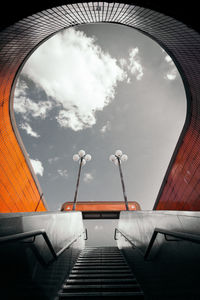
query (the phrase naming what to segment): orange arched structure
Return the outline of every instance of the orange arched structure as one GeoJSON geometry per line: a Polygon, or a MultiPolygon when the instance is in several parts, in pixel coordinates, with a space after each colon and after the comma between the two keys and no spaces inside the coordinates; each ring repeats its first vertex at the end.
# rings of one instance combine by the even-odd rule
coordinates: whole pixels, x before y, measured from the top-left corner
{"type": "MultiPolygon", "coordinates": [[[[76,209],[74,210],[81,211],[119,211],[126,210],[125,203],[120,201],[93,201],[89,202],[80,202],[76,203],[76,209]]],[[[130,201],[132,202],[128,202],[129,211],[130,210],[141,210],[139,203],[138,203],[135,201],[130,201]]],[[[62,205],[61,210],[62,211],[72,211],[73,207],[73,202],[66,202],[62,205]]]]}
{"type": "Polygon", "coordinates": [[[182,8],[174,12],[173,4],[163,3],[162,7],[155,1],[134,1],[125,3],[101,2],[83,2],[77,3],[73,0],[68,6],[64,0],[50,1],[45,0],[37,3],[32,1],[27,5],[17,2],[15,4],[9,3],[9,8],[5,10],[5,3],[1,5],[0,32],[0,212],[43,211],[47,209],[38,181],[32,169],[27,155],[17,130],[13,113],[13,92],[16,77],[22,66],[33,50],[49,37],[62,29],[81,24],[99,22],[111,22],[126,25],[141,31],[159,43],[173,59],[181,74],[185,88],[188,103],[187,118],[159,193],[154,209],[200,210],[200,204],[200,87],[199,82],[200,66],[199,62],[200,56],[200,34],[190,27],[168,15],[176,17],[181,20],[190,21],[182,8]],[[157,12],[161,10],[163,13],[157,12]]]}
{"type": "Polygon", "coordinates": [[[11,116],[13,113],[10,101],[12,101],[11,96],[12,87],[19,65],[14,62],[10,63],[10,55],[5,44],[4,49],[1,49],[0,58],[1,65],[0,72],[0,81],[1,85],[0,92],[0,212],[17,212],[40,211],[45,211],[46,207],[42,198],[42,193],[39,187],[39,185],[31,167],[28,157],[23,147],[14,121],[11,116]]]}

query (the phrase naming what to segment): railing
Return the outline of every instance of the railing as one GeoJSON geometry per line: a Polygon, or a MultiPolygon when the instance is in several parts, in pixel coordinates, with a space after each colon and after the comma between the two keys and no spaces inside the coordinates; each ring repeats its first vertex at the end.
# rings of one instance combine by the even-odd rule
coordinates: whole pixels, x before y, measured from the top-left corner
{"type": "Polygon", "coordinates": [[[153,233],[146,250],[145,253],[142,252],[139,247],[136,246],[132,240],[131,240],[123,233],[117,228],[115,228],[114,239],[117,240],[117,239],[116,235],[118,231],[132,246],[135,250],[137,248],[144,257],[144,260],[148,260],[147,259],[151,251],[153,245],[158,233],[162,234],[165,236],[165,240],[169,242],[178,241],[183,240],[195,243],[200,244],[200,235],[196,235],[188,233],[184,233],[173,231],[171,231],[159,228],[155,228],[153,233]],[[167,239],[167,236],[170,236],[176,238],[176,240],[172,239],[167,239]]]}
{"type": "Polygon", "coordinates": [[[5,244],[19,241],[30,238],[34,238],[33,239],[30,243],[30,241],[26,242],[25,240],[25,243],[32,244],[34,243],[36,235],[37,236],[42,235],[53,257],[54,258],[47,263],[41,256],[37,250],[36,256],[43,264],[48,265],[54,261],[66,250],[80,238],[84,233],[85,235],[84,241],[88,239],[87,229],[78,236],[68,243],[60,250],[57,252],[55,251],[51,241],[50,240],[45,230],[43,229],[39,229],[41,230],[38,230],[22,233],[0,237],[0,245],[4,245],[5,244]]]}
{"type": "Polygon", "coordinates": [[[125,239],[126,240],[131,244],[134,249],[138,249],[141,254],[144,255],[142,251],[141,252],[140,248],[135,245],[133,241],[129,239],[126,235],[117,228],[115,228],[114,237],[115,240],[117,240],[117,232],[119,232],[125,239]]]}
{"type": "Polygon", "coordinates": [[[114,236],[114,240],[117,240],[117,236],[116,238],[117,232],[118,232],[131,244],[133,248],[137,248],[135,244],[132,242],[134,241],[132,241],[123,233],[117,228],[115,228],[114,236]]]}

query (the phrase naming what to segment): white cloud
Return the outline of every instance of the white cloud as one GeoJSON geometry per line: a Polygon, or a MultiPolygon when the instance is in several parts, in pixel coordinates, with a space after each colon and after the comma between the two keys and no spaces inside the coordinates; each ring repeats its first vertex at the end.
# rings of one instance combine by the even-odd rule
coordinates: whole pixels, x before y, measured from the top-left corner
{"type": "Polygon", "coordinates": [[[16,85],[15,92],[14,91],[15,97],[17,97],[18,98],[22,96],[26,96],[26,93],[28,89],[28,87],[25,81],[23,80],[18,80],[16,85]]]}
{"type": "Polygon", "coordinates": [[[41,162],[42,161],[37,160],[39,159],[33,160],[35,159],[30,159],[31,163],[35,173],[41,176],[43,176],[44,168],[41,162]]]}
{"type": "Polygon", "coordinates": [[[125,58],[120,58],[119,61],[120,66],[123,68],[124,72],[124,78],[128,84],[131,83],[131,78],[129,77],[130,75],[134,75],[135,76],[137,80],[141,80],[144,74],[143,72],[143,68],[141,62],[140,63],[139,51],[138,47],[136,47],[129,50],[129,57],[127,61],[125,58]],[[128,75],[129,73],[129,76],[128,75]]]}
{"type": "Polygon", "coordinates": [[[121,67],[123,68],[127,66],[127,60],[123,58],[120,58],[119,61],[121,67]]]}
{"type": "Polygon", "coordinates": [[[92,181],[94,179],[92,174],[90,173],[84,173],[83,181],[86,183],[88,183],[92,181]]]}
{"type": "Polygon", "coordinates": [[[62,177],[66,177],[67,178],[68,177],[68,173],[67,169],[63,169],[65,170],[58,169],[57,171],[60,176],[62,177]]]}
{"type": "Polygon", "coordinates": [[[105,133],[105,132],[110,130],[111,128],[111,126],[110,121],[107,121],[106,123],[100,130],[101,133],[105,133]]]}
{"type": "Polygon", "coordinates": [[[176,72],[176,70],[172,70],[171,73],[167,73],[165,78],[169,79],[170,80],[175,80],[177,75],[176,72]]]}
{"type": "Polygon", "coordinates": [[[23,80],[19,80],[15,90],[14,103],[14,109],[15,113],[20,113],[25,120],[29,120],[29,116],[31,116],[35,118],[40,118],[45,119],[47,115],[48,111],[50,111],[51,110],[53,106],[53,102],[49,101],[40,101],[37,103],[33,101],[28,97],[27,96],[27,86],[23,80]]]}
{"type": "Polygon", "coordinates": [[[23,70],[23,74],[27,75],[37,84],[43,88],[48,95],[54,98],[59,105],[63,108],[57,117],[60,126],[69,127],[75,131],[92,126],[96,123],[95,114],[96,111],[101,111],[115,97],[115,89],[119,81],[126,80],[126,74],[122,68],[118,65],[116,59],[112,58],[109,54],[103,52],[101,48],[95,44],[94,38],[87,37],[83,32],[75,30],[71,28],[56,35],[38,48],[28,60],[23,70]]]}
{"type": "Polygon", "coordinates": [[[27,132],[27,134],[33,136],[31,137],[39,138],[40,136],[39,134],[34,131],[33,130],[30,125],[26,122],[25,123],[21,123],[19,126],[19,127],[27,132]]]}
{"type": "Polygon", "coordinates": [[[95,115],[94,117],[93,113],[90,114],[89,112],[85,114],[80,115],[79,111],[72,111],[74,110],[69,111],[65,110],[61,110],[56,118],[57,121],[61,127],[70,127],[72,130],[77,131],[84,129],[82,128],[87,128],[93,126],[96,122],[95,115]]]}
{"type": "Polygon", "coordinates": [[[177,76],[177,70],[174,63],[169,55],[166,55],[165,57],[165,61],[169,64],[170,68],[169,72],[166,73],[164,77],[166,79],[171,80],[175,80],[177,76]]]}
{"type": "Polygon", "coordinates": [[[144,74],[143,72],[143,68],[140,62],[140,59],[138,53],[139,53],[139,49],[136,47],[137,48],[132,48],[129,52],[129,60],[128,69],[131,73],[131,74],[135,75],[137,80],[141,80],[144,74]]]}

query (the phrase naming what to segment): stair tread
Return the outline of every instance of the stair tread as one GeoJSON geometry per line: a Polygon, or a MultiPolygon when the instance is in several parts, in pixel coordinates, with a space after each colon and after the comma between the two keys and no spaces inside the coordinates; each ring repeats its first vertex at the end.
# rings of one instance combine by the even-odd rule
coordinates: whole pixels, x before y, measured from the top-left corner
{"type": "Polygon", "coordinates": [[[119,259],[119,257],[115,258],[113,256],[111,257],[106,257],[100,256],[98,257],[89,257],[79,258],[82,260],[94,261],[99,260],[108,261],[112,260],[113,261],[119,261],[117,260],[121,261],[123,261],[125,260],[120,257],[119,259]]]}
{"type": "Polygon", "coordinates": [[[121,256],[123,255],[119,252],[111,252],[113,251],[108,252],[104,252],[100,251],[102,252],[93,251],[89,251],[87,252],[82,252],[80,253],[81,257],[83,255],[92,255],[96,256],[101,255],[110,255],[121,256]]]}
{"type": "Polygon", "coordinates": [[[117,259],[115,258],[120,259],[123,257],[120,255],[85,255],[83,256],[78,257],[80,258],[95,259],[100,259],[98,258],[107,259],[112,259],[114,258],[117,259]]]}
{"type": "Polygon", "coordinates": [[[103,265],[98,265],[100,266],[75,266],[74,265],[73,270],[80,270],[87,269],[85,270],[89,269],[87,270],[92,269],[90,270],[95,269],[111,269],[115,270],[116,269],[120,270],[123,269],[121,270],[126,269],[130,269],[127,265],[123,266],[114,266],[110,265],[112,266],[106,265],[107,266],[103,265]]]}
{"type": "Polygon", "coordinates": [[[103,248],[105,249],[99,248],[94,249],[90,248],[91,249],[87,248],[89,249],[85,249],[80,252],[93,252],[91,251],[98,252],[102,252],[117,253],[122,253],[118,250],[120,249],[109,249],[103,248]]]}
{"type": "Polygon", "coordinates": [[[92,279],[68,279],[64,282],[72,284],[74,283],[74,284],[78,283],[82,283],[84,284],[88,282],[91,283],[108,283],[117,282],[115,283],[121,282],[119,283],[124,282],[129,282],[133,284],[136,282],[137,282],[135,278],[129,279],[118,278],[110,279],[109,278],[96,279],[90,278],[92,279]]]}
{"type": "Polygon", "coordinates": [[[120,257],[124,256],[120,253],[112,253],[98,252],[100,253],[94,252],[86,252],[84,253],[82,252],[78,255],[81,256],[99,256],[101,255],[108,256],[106,255],[110,256],[112,255],[117,256],[122,256],[120,257]]]}
{"type": "Polygon", "coordinates": [[[90,261],[86,262],[76,262],[75,266],[82,266],[86,265],[84,266],[97,265],[109,265],[113,266],[111,265],[116,266],[126,266],[128,265],[124,262],[110,262],[106,261],[108,262],[97,261],[91,262],[93,261],[90,261]]]}
{"type": "MultiPolygon", "coordinates": [[[[98,276],[98,278],[105,278],[105,277],[109,278],[107,277],[112,278],[118,278],[131,277],[132,279],[133,275],[132,273],[128,273],[118,274],[99,273],[98,276]]],[[[77,274],[71,274],[70,273],[69,278],[76,278],[81,277],[90,278],[94,278],[95,275],[93,274],[79,274],[75,273],[77,274]]]]}
{"type": "MultiPolygon", "coordinates": [[[[109,273],[113,274],[113,270],[112,269],[110,270],[101,269],[97,270],[96,269],[92,270],[82,270],[78,269],[80,270],[72,270],[71,273],[73,274],[77,273],[81,274],[86,273],[92,273],[94,274],[97,273],[95,274],[100,273],[109,273]]],[[[127,270],[114,270],[115,273],[122,273],[131,274],[131,272],[128,268],[127,270]]]]}
{"type": "Polygon", "coordinates": [[[97,249],[93,248],[86,248],[81,251],[83,252],[91,251],[100,252],[116,252],[120,253],[120,250],[117,248],[112,248],[114,249],[108,248],[95,248],[97,249]]]}
{"type": "Polygon", "coordinates": [[[105,296],[103,295],[107,296],[111,296],[120,295],[124,296],[128,295],[132,296],[137,295],[144,295],[143,292],[134,292],[130,291],[126,292],[128,291],[110,292],[84,292],[80,291],[82,292],[75,292],[77,293],[71,292],[73,293],[67,293],[59,292],[58,295],[62,297],[63,296],[88,296],[86,295],[91,296],[100,296],[98,295],[105,296]]]}
{"type": "Polygon", "coordinates": [[[105,289],[112,288],[139,288],[141,287],[137,284],[134,285],[129,283],[130,284],[121,284],[117,283],[115,284],[106,284],[108,285],[102,284],[97,284],[89,285],[91,284],[83,285],[73,285],[65,284],[63,285],[63,289],[88,289],[92,288],[90,289],[99,288],[105,289]]]}
{"type": "Polygon", "coordinates": [[[85,264],[81,265],[83,264],[79,265],[79,264],[74,266],[73,268],[81,269],[86,268],[103,268],[101,267],[107,268],[111,268],[115,269],[117,268],[121,269],[123,268],[127,269],[125,268],[131,268],[125,264],[116,265],[114,264],[104,264],[98,263],[100,264],[85,264]]]}
{"type": "Polygon", "coordinates": [[[93,256],[91,255],[95,256],[102,255],[107,255],[112,256],[110,255],[118,256],[122,256],[122,254],[117,252],[101,252],[90,251],[86,252],[82,252],[81,251],[80,256],[85,255],[89,255],[93,256]]]}
{"type": "Polygon", "coordinates": [[[98,261],[102,262],[106,262],[104,263],[109,262],[125,262],[125,260],[123,259],[109,259],[101,258],[95,259],[91,258],[93,259],[89,258],[86,258],[82,259],[78,259],[77,262],[97,262],[95,261],[100,262],[98,261]]]}
{"type": "Polygon", "coordinates": [[[82,250],[81,253],[92,253],[90,252],[99,253],[114,253],[121,254],[121,252],[120,251],[112,250],[99,250],[92,249],[88,250],[82,250]]]}

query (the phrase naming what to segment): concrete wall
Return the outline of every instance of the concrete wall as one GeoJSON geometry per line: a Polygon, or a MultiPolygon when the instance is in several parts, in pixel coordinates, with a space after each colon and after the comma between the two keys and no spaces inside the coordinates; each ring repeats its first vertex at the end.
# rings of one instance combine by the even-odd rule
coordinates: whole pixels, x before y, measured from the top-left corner
{"type": "MultiPolygon", "coordinates": [[[[56,294],[64,280],[68,275],[80,251],[85,246],[84,235],[67,250],[64,251],[56,261],[46,267],[37,257],[38,249],[40,255],[47,263],[51,260],[52,256],[42,236],[38,236],[32,244],[32,238],[25,241],[30,243],[19,242],[11,243],[7,245],[0,245],[0,265],[1,263],[0,274],[1,278],[0,289],[1,295],[5,295],[3,299],[13,299],[13,297],[21,299],[54,299],[56,294]]],[[[45,229],[51,241],[56,252],[63,248],[67,244],[83,232],[84,230],[82,219],[82,214],[79,212],[45,212],[43,213],[32,213],[4,214],[0,215],[0,235],[2,236],[42,229],[45,229]]]]}
{"type": "Polygon", "coordinates": [[[155,227],[157,227],[173,231],[185,232],[200,235],[200,212],[160,211],[145,211],[129,212],[123,211],[120,216],[118,228],[130,238],[138,248],[135,249],[118,233],[118,246],[123,252],[134,272],[146,295],[146,299],[200,299],[199,278],[200,250],[200,245],[180,240],[168,242],[165,240],[163,235],[158,235],[149,257],[148,261],[144,261],[143,252],[144,254],[155,227]]]}

